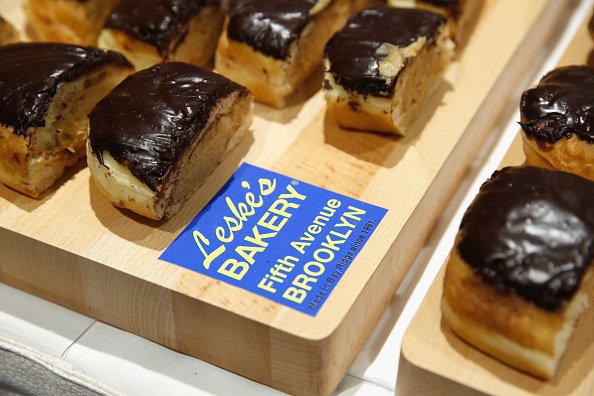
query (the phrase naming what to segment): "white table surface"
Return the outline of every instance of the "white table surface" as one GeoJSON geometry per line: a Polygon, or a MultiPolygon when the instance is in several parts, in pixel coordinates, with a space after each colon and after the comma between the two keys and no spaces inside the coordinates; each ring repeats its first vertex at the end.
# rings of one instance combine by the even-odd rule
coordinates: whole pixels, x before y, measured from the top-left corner
{"type": "MultiPolygon", "coordinates": [[[[280,392],[194,358],[176,352],[137,336],[0,283],[0,339],[30,348],[52,359],[58,359],[105,385],[117,394],[136,395],[224,395],[238,392],[242,395],[278,395],[280,392]]],[[[514,113],[500,122],[500,137],[489,143],[477,158],[463,183],[420,253],[409,274],[399,289],[354,363],[334,393],[341,395],[369,395],[386,396],[396,393],[406,395],[475,395],[475,391],[415,367],[400,357],[400,346],[404,333],[450,250],[463,212],[477,192],[480,185],[497,167],[517,132],[518,113],[514,113]]],[[[535,79],[554,67],[585,16],[590,14],[594,0],[584,0],[576,10],[559,42],[535,75],[535,79]]]]}

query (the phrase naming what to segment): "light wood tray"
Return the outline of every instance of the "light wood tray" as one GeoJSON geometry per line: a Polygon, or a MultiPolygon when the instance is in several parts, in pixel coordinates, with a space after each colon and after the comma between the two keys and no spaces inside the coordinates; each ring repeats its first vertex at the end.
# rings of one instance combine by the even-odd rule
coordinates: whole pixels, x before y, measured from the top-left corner
{"type": "MultiPolygon", "coordinates": [[[[489,394],[506,396],[513,395],[594,395],[594,301],[590,301],[590,306],[579,321],[572,339],[555,376],[551,381],[545,382],[511,368],[470,346],[457,337],[441,319],[440,303],[443,288],[444,266],[429,291],[406,333],[403,342],[402,351],[405,358],[416,366],[489,394]]],[[[563,57],[560,66],[585,63],[590,52],[594,46],[589,36],[586,20],[563,57]]],[[[502,166],[513,166],[523,164],[525,159],[522,149],[521,137],[518,135],[502,162],[502,166]]]]}
{"type": "MultiPolygon", "coordinates": [[[[0,185],[0,281],[22,289],[278,389],[295,394],[325,394],[332,391],[348,369],[403,277],[462,176],[482,145],[507,96],[529,66],[562,2],[525,0],[488,0],[472,37],[460,57],[450,66],[442,83],[426,103],[407,138],[397,139],[378,135],[343,131],[325,116],[325,104],[318,90],[320,79],[313,78],[292,105],[282,111],[256,105],[253,132],[214,173],[179,215],[166,223],[151,222],[117,209],[104,200],[91,181],[86,167],[74,170],[55,189],[40,200],[32,200],[0,185]],[[191,271],[157,260],[162,252],[219,189],[243,160],[389,209],[388,214],[316,317],[311,317],[248,292],[191,271]]],[[[0,12],[23,29],[22,1],[0,0],[0,12]]]]}

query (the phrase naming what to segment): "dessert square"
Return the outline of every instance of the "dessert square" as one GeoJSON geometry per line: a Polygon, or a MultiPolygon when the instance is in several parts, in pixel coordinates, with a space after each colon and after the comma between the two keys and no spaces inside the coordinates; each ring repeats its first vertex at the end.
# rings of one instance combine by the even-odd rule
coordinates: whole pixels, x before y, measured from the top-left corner
{"type": "Polygon", "coordinates": [[[442,311],[444,321],[465,341],[505,363],[535,376],[546,379],[552,378],[573,332],[577,320],[594,294],[594,214],[589,203],[594,192],[594,183],[576,175],[533,167],[504,168],[495,173],[481,188],[479,193],[465,214],[447,265],[443,286],[442,311]]]}
{"type": "Polygon", "coordinates": [[[186,63],[168,62],[154,66],[131,75],[98,103],[89,116],[90,126],[87,150],[87,160],[91,175],[100,191],[115,205],[154,219],[163,219],[173,216],[183,205],[249,129],[251,122],[252,97],[248,90],[222,76],[186,63]]]}
{"type": "Polygon", "coordinates": [[[0,47],[0,181],[21,192],[37,198],[61,177],[66,168],[73,165],[84,156],[88,127],[87,115],[99,100],[133,70],[131,64],[120,54],[110,51],[57,43],[23,43],[0,47]]]}
{"type": "Polygon", "coordinates": [[[163,61],[178,61],[190,63],[199,66],[208,66],[212,61],[218,38],[221,32],[224,16],[219,0],[120,0],[115,8],[109,15],[99,37],[99,46],[123,53],[135,66],[137,70],[147,68],[163,61]]]}
{"type": "Polygon", "coordinates": [[[450,39],[446,19],[441,15],[424,10],[381,7],[364,10],[351,16],[344,28],[332,37],[325,49],[324,89],[329,113],[341,127],[404,135],[408,126],[415,117],[416,110],[440,79],[453,54],[454,44],[450,39]]]}
{"type": "Polygon", "coordinates": [[[231,2],[225,28],[218,44],[215,61],[216,71],[245,86],[253,92],[256,101],[278,108],[284,107],[288,98],[296,92],[300,86],[321,64],[324,45],[334,32],[340,28],[346,19],[350,6],[349,2],[334,0],[269,0],[265,1],[251,0],[237,0],[231,2]]]}

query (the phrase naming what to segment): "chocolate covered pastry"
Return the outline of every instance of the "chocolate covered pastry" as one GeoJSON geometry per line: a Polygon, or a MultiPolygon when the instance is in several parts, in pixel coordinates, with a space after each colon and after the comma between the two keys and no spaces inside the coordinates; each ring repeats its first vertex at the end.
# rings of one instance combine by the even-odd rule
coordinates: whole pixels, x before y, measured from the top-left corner
{"type": "Polygon", "coordinates": [[[215,67],[218,72],[250,89],[258,102],[281,108],[285,106],[287,98],[294,94],[300,86],[321,64],[324,45],[334,32],[342,26],[349,12],[350,3],[343,0],[235,0],[230,3],[229,15],[226,21],[225,28],[217,48],[215,67]]]}
{"type": "Polygon", "coordinates": [[[181,61],[204,67],[211,63],[224,18],[220,0],[120,0],[117,6],[108,17],[99,39],[99,46],[121,52],[140,70],[164,61],[181,61]]]}
{"type": "Polygon", "coordinates": [[[0,181],[30,196],[37,197],[50,187],[64,172],[67,167],[71,166],[84,156],[88,127],[87,115],[99,100],[132,71],[132,66],[122,55],[109,51],[58,43],[23,43],[0,47],[0,181]]]}
{"type": "Polygon", "coordinates": [[[26,0],[24,7],[28,21],[28,27],[33,39],[40,41],[59,42],[86,45],[96,45],[99,33],[107,16],[118,0],[26,0]]]}
{"type": "Polygon", "coordinates": [[[523,93],[520,106],[523,143],[527,164],[566,171],[594,180],[594,68],[583,66],[566,66],[554,70],[543,77],[536,88],[529,89],[523,93]]]}
{"type": "Polygon", "coordinates": [[[541,378],[549,379],[553,376],[573,332],[576,321],[594,293],[594,212],[589,205],[594,192],[594,183],[572,174],[533,167],[504,168],[495,173],[483,186],[464,216],[445,274],[442,307],[443,319],[459,336],[472,345],[509,365],[541,378]]]}
{"type": "Polygon", "coordinates": [[[416,110],[440,79],[453,54],[454,45],[449,36],[446,19],[438,14],[422,10],[379,7],[365,10],[352,15],[344,28],[332,37],[325,49],[324,89],[329,113],[341,127],[405,135],[408,126],[415,117],[416,110]]]}
{"type": "Polygon", "coordinates": [[[155,219],[164,219],[175,214],[237,143],[250,127],[252,96],[245,88],[215,73],[184,63],[172,62],[160,64],[131,75],[102,100],[89,115],[90,125],[87,159],[90,171],[98,188],[114,205],[129,209],[144,216],[155,219]]]}

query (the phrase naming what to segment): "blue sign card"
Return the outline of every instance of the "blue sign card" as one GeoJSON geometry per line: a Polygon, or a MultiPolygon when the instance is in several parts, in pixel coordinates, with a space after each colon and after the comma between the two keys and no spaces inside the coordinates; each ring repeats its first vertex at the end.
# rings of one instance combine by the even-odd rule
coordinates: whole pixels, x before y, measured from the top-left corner
{"type": "Polygon", "coordinates": [[[388,210],[244,163],[221,190],[164,252],[160,259],[239,287],[312,316],[316,315],[388,210]]]}

